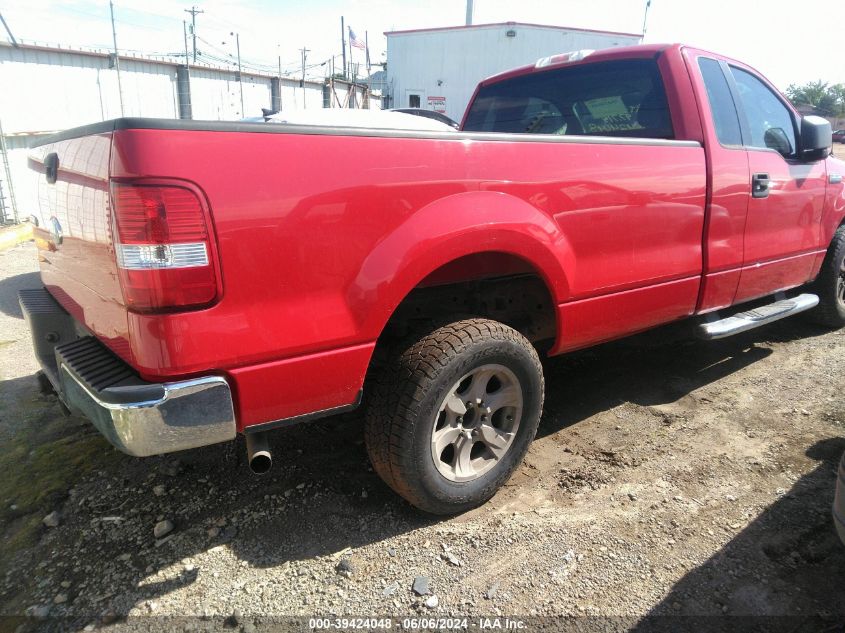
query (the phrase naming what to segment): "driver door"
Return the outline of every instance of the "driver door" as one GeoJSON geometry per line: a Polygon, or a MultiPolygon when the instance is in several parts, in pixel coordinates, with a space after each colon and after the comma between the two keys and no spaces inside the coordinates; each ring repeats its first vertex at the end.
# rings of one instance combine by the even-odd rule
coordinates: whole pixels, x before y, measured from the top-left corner
{"type": "Polygon", "coordinates": [[[735,301],[739,302],[800,285],[809,280],[820,242],[820,224],[826,185],[826,170],[824,161],[807,163],[798,161],[796,131],[792,112],[766,83],[750,72],[735,66],[730,66],[744,123],[743,134],[751,177],[751,190],[745,231],[743,267],[735,301]]]}

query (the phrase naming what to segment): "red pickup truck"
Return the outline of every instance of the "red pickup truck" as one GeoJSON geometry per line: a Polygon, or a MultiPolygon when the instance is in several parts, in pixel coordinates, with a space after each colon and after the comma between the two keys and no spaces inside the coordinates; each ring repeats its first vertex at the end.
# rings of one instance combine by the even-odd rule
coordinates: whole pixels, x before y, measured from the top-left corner
{"type": "Polygon", "coordinates": [[[652,45],[554,56],[481,82],[458,130],[422,131],[255,123],[120,119],[68,131],[46,140],[31,156],[41,206],[36,233],[43,287],[22,292],[21,301],[45,375],[69,408],[86,415],[117,448],[136,456],[152,455],[226,441],[244,433],[254,471],[271,467],[267,431],[364,406],[366,445],[375,470],[393,489],[420,508],[435,513],[455,513],[484,502],[510,477],[536,433],[545,394],[540,355],[557,355],[692,316],[703,338],[725,337],[808,309],[830,328],[845,325],[845,164],[831,156],[831,126],[817,117],[801,117],[764,77],[742,63],[689,47],[652,45]]]}

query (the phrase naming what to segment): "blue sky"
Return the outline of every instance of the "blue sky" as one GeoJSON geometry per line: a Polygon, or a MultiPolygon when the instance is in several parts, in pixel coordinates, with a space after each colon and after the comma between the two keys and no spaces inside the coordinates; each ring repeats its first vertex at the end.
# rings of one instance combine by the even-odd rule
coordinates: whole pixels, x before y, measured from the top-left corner
{"type": "MultiPolygon", "coordinates": [[[[252,64],[276,68],[280,56],[283,70],[296,75],[300,66],[300,47],[308,47],[309,76],[323,76],[323,68],[319,64],[340,53],[340,18],[342,14],[361,38],[368,31],[372,61],[382,60],[386,44],[383,31],[464,24],[465,0],[342,0],[281,1],[191,0],[205,12],[197,17],[198,48],[219,59],[232,59],[235,53],[234,32],[239,33],[242,58],[252,64]]],[[[646,42],[684,42],[736,57],[759,69],[780,87],[817,79],[845,84],[845,32],[841,0],[803,0],[800,4],[774,0],[764,4],[750,0],[651,0],[646,42]]],[[[73,0],[0,0],[0,9],[17,38],[75,46],[111,47],[111,31],[107,1],[73,0]]],[[[640,33],[646,0],[475,0],[475,23],[517,21],[640,33]]],[[[182,23],[190,4],[164,0],[116,0],[115,8],[120,49],[160,53],[184,52],[182,23]]]]}

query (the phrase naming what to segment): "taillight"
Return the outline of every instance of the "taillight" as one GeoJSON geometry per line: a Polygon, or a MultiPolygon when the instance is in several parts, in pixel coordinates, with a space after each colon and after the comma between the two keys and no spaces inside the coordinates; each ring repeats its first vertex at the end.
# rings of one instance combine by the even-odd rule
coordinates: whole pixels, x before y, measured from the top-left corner
{"type": "Polygon", "coordinates": [[[114,243],[119,274],[125,302],[128,308],[141,311],[175,310],[207,306],[216,299],[218,292],[218,280],[214,263],[210,229],[200,198],[191,190],[181,186],[112,183],[111,188],[115,227],[114,243]]]}

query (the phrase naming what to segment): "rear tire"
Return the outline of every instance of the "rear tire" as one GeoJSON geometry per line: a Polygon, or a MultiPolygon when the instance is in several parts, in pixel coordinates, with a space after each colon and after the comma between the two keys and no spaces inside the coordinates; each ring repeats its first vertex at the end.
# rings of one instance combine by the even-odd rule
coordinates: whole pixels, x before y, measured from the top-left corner
{"type": "Polygon", "coordinates": [[[434,514],[452,514],[462,512],[484,503],[507,481],[524,456],[535,435],[542,409],[544,386],[542,370],[537,353],[526,338],[505,324],[485,319],[467,319],[427,330],[396,348],[374,382],[365,422],[366,446],[374,469],[391,488],[418,508],[434,514]]]}
{"type": "Polygon", "coordinates": [[[816,322],[824,326],[832,328],[840,328],[845,326],[845,225],[839,227],[835,233],[821,268],[819,275],[813,285],[814,289],[820,300],[818,307],[810,313],[811,318],[816,322]]]}

